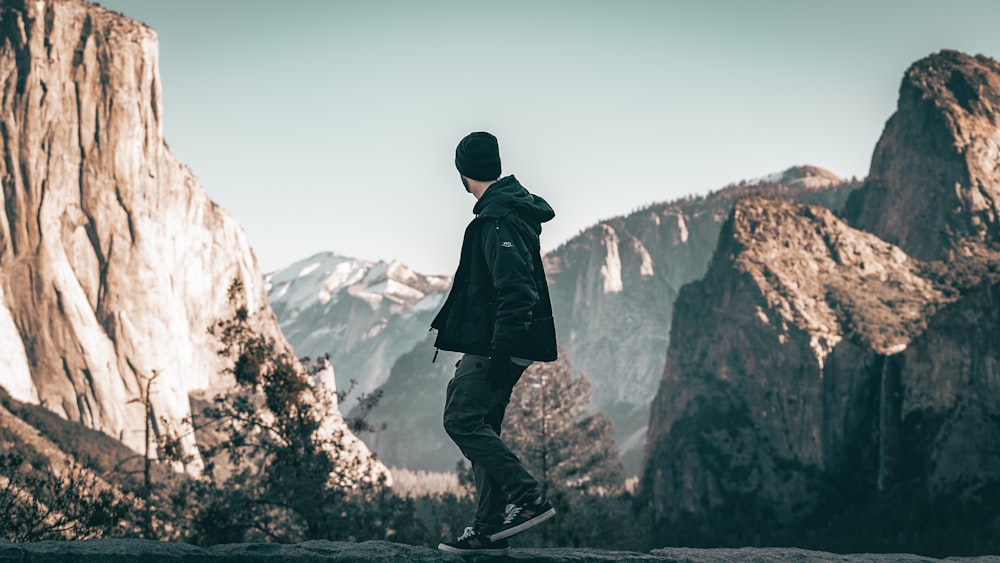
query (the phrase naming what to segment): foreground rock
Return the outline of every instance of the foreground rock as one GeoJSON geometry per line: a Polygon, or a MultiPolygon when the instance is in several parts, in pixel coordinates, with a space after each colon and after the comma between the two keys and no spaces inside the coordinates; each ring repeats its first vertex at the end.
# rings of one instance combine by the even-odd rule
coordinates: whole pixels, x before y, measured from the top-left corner
{"type": "MultiPolygon", "coordinates": [[[[43,542],[23,544],[0,544],[0,563],[10,562],[29,563],[57,562],[118,563],[137,561],[148,563],[184,561],[249,563],[286,561],[301,562],[316,561],[346,563],[421,563],[480,561],[537,561],[553,563],[574,563],[603,562],[726,563],[839,562],[852,563],[929,562],[942,560],[906,554],[863,554],[841,555],[797,549],[775,548],[707,549],[672,548],[655,550],[650,554],[596,550],[583,548],[543,549],[512,549],[508,555],[501,557],[483,556],[466,558],[441,552],[431,548],[376,541],[357,543],[313,541],[296,544],[233,544],[203,548],[182,544],[171,544],[142,540],[128,540],[112,539],[75,542],[43,542]]],[[[973,558],[950,558],[946,560],[990,563],[1000,563],[1000,557],[988,556],[973,558]]]]}

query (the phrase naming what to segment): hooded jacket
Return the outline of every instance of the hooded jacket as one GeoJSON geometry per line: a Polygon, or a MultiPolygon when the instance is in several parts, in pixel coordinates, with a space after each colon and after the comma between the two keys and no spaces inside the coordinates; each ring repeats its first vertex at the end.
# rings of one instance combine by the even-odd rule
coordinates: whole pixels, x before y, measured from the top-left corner
{"type": "Polygon", "coordinates": [[[541,224],[552,219],[555,213],[545,200],[528,192],[513,176],[507,176],[488,187],[473,209],[475,215],[465,232],[459,263],[449,295],[431,324],[438,332],[435,345],[439,349],[486,356],[510,356],[539,361],[557,360],[556,338],[550,298],[540,253],[541,224]]]}

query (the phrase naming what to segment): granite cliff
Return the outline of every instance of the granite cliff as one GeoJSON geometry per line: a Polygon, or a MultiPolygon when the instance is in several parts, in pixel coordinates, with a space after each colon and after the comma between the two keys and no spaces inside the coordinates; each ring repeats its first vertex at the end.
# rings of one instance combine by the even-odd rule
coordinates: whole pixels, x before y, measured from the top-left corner
{"type": "Polygon", "coordinates": [[[998,377],[998,255],[994,225],[995,170],[1000,168],[993,104],[998,84],[995,62],[944,51],[914,64],[904,78],[898,111],[888,123],[873,158],[871,178],[849,201],[847,213],[859,230],[826,209],[755,196],[738,201],[724,227],[707,275],[682,289],[676,303],[667,361],[651,415],[640,489],[654,512],[656,544],[674,541],[761,542],[797,540],[823,546],[845,539],[882,549],[983,549],[1000,530],[992,511],[1000,478],[1000,410],[998,377]],[[949,103],[967,80],[979,84],[977,105],[949,103]],[[977,202],[975,208],[959,209],[954,198],[977,202]],[[914,104],[913,84],[923,84],[920,104],[914,104]],[[964,172],[951,157],[959,145],[964,172]],[[967,116],[955,118],[958,106],[972,108],[967,116]],[[931,127],[948,121],[950,129],[931,127]]]}
{"type": "Polygon", "coordinates": [[[215,321],[234,314],[226,293],[231,280],[242,280],[249,310],[259,312],[256,330],[275,339],[280,349],[290,350],[269,307],[261,274],[242,228],[208,197],[195,176],[173,156],[164,139],[157,36],[150,28],[82,0],[8,0],[0,4],[0,144],[2,185],[0,223],[0,384],[17,400],[41,405],[67,419],[104,432],[139,452],[145,449],[144,429],[147,417],[140,400],[144,383],[156,375],[150,394],[154,435],[183,434],[185,452],[193,457],[188,470],[196,473],[201,465],[193,435],[185,431],[183,420],[191,415],[189,393],[226,391],[232,383],[220,374],[219,342],[206,331],[215,321]]]}

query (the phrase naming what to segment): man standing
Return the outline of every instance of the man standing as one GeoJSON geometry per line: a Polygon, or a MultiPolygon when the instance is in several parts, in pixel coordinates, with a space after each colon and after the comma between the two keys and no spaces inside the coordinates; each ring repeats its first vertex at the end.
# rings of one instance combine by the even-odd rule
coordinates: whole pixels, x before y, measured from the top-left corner
{"type": "Polygon", "coordinates": [[[502,420],[514,385],[531,361],[554,361],[558,355],[549,294],[540,254],[541,223],[551,220],[555,213],[545,200],[528,192],[512,175],[500,179],[501,167],[497,138],[486,132],[474,132],[462,139],[456,150],[455,163],[467,192],[478,199],[473,209],[475,216],[465,231],[459,264],[449,296],[430,326],[437,331],[436,348],[464,353],[447,388],[443,420],[446,431],[472,464],[477,492],[477,510],[474,522],[456,541],[440,543],[439,550],[461,554],[503,554],[509,549],[507,539],[555,515],[555,509],[540,494],[539,485],[500,438],[502,420]]]}

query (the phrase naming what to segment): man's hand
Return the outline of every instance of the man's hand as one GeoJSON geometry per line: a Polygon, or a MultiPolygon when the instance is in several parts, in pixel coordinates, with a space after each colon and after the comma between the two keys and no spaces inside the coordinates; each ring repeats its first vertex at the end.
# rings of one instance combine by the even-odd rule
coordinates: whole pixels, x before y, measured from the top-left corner
{"type": "Polygon", "coordinates": [[[503,388],[510,385],[511,373],[511,363],[510,356],[500,354],[490,355],[487,378],[491,388],[495,390],[503,388]]]}

